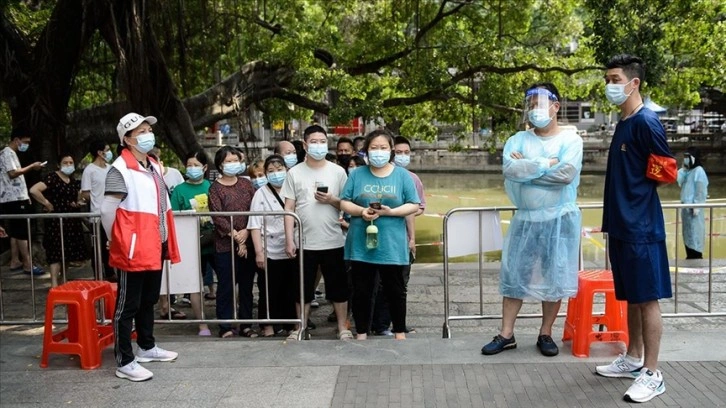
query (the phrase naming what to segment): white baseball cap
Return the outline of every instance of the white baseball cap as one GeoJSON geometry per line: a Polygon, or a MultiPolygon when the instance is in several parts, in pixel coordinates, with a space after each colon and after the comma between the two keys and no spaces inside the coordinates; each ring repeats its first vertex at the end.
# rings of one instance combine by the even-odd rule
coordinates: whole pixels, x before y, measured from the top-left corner
{"type": "Polygon", "coordinates": [[[121,118],[117,126],[117,131],[120,141],[121,145],[124,145],[123,139],[126,133],[138,127],[144,122],[146,122],[150,125],[157,123],[157,119],[153,116],[149,116],[145,117],[136,113],[129,113],[121,118]]]}

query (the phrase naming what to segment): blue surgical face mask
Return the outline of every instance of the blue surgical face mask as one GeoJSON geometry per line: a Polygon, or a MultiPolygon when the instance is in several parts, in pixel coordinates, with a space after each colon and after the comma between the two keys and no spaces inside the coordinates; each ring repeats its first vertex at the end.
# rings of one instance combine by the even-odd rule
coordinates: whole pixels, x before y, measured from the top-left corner
{"type": "Polygon", "coordinates": [[[689,157],[685,157],[684,160],[684,164],[686,168],[687,166],[687,168],[691,166],[691,158],[689,157]]]}
{"type": "Polygon", "coordinates": [[[410,163],[410,155],[402,154],[396,154],[394,158],[394,163],[398,166],[406,168],[410,163]]]}
{"type": "Polygon", "coordinates": [[[552,119],[549,115],[549,109],[533,109],[528,112],[528,120],[534,127],[539,128],[544,128],[548,126],[552,119]]]}
{"type": "Polygon", "coordinates": [[[270,184],[276,187],[280,187],[284,183],[286,176],[287,172],[285,171],[278,171],[276,172],[272,172],[267,174],[267,178],[270,184]]]}
{"type": "Polygon", "coordinates": [[[243,176],[247,168],[245,162],[241,162],[240,165],[241,166],[239,171],[237,175],[239,176],[243,176]]]}
{"type": "Polygon", "coordinates": [[[262,187],[268,183],[268,179],[264,176],[262,176],[251,180],[255,189],[258,189],[262,187]]]}
{"type": "Polygon", "coordinates": [[[20,143],[18,146],[18,151],[22,152],[26,152],[28,150],[29,146],[29,144],[25,143],[20,143]]]}
{"type": "Polygon", "coordinates": [[[329,151],[327,143],[320,143],[318,144],[309,144],[307,152],[314,160],[324,160],[329,151]]]}
{"type": "Polygon", "coordinates": [[[104,159],[106,162],[110,162],[113,158],[113,154],[110,150],[105,152],[104,153],[104,159]]]}
{"type": "Polygon", "coordinates": [[[74,165],[69,165],[65,166],[61,166],[60,170],[63,174],[68,175],[70,175],[74,173],[75,172],[75,168],[74,165]]]}
{"type": "Polygon", "coordinates": [[[298,162],[296,153],[291,153],[289,154],[288,154],[283,157],[285,164],[287,168],[291,168],[297,164],[298,162]]]}
{"type": "Polygon", "coordinates": [[[377,168],[381,168],[385,166],[390,160],[391,151],[386,150],[373,150],[368,152],[368,157],[369,163],[373,166],[377,168]]]}
{"type": "Polygon", "coordinates": [[[202,167],[191,166],[186,168],[186,174],[189,179],[196,181],[202,178],[204,174],[204,172],[203,167],[202,167]]]}
{"type": "Polygon", "coordinates": [[[631,82],[632,80],[625,84],[606,84],[605,91],[606,97],[610,103],[620,106],[627,100],[634,90],[633,88],[629,94],[625,94],[625,86],[631,82]]]}
{"type": "Polygon", "coordinates": [[[244,167],[243,169],[241,162],[228,162],[230,163],[225,163],[221,166],[223,166],[223,174],[227,176],[236,176],[243,171],[244,167]]]}
{"type": "Polygon", "coordinates": [[[145,133],[136,136],[137,144],[133,146],[141,153],[145,154],[152,150],[155,145],[155,137],[153,133],[149,132],[145,133]]]}

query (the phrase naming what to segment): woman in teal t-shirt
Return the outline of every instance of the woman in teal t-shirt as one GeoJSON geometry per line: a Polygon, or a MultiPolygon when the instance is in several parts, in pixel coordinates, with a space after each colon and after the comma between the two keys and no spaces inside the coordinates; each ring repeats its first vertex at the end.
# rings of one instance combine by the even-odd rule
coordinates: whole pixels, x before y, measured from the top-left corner
{"type": "Polygon", "coordinates": [[[352,215],[345,246],[345,259],[350,261],[354,287],[353,310],[358,340],[365,340],[370,327],[373,296],[378,273],[390,307],[395,339],[405,339],[406,295],[403,273],[404,266],[409,264],[408,243],[405,216],[416,212],[420,201],[413,181],[407,170],[392,164],[394,140],[391,134],[384,130],[377,130],[367,134],[363,150],[367,153],[369,165],[352,170],[341,194],[341,210],[352,215]]]}
{"type": "MultiPolygon", "coordinates": [[[[209,212],[208,206],[206,203],[211,182],[203,178],[207,170],[208,159],[204,151],[188,153],[185,162],[187,180],[183,183],[176,186],[171,194],[171,203],[173,211],[195,210],[202,212],[209,212]]],[[[209,288],[209,292],[204,298],[214,298],[213,275],[204,273],[208,265],[214,266],[214,248],[213,233],[214,227],[210,219],[206,223],[202,220],[200,231],[201,236],[200,249],[201,255],[200,270],[204,278],[202,283],[209,288]],[[211,237],[205,244],[205,236],[211,237]]],[[[192,309],[197,319],[201,319],[201,293],[191,293],[190,298],[192,305],[192,309]]],[[[206,324],[199,324],[199,336],[210,336],[211,332],[206,324]]]]}

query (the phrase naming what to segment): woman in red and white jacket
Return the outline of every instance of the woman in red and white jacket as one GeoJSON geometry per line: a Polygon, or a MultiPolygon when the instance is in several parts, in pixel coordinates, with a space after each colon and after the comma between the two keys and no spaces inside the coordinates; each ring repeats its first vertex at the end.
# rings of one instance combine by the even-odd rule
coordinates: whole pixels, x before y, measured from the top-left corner
{"type": "Polygon", "coordinates": [[[154,318],[154,305],[158,301],[161,284],[163,260],[169,260],[173,263],[178,263],[180,259],[169,198],[159,164],[146,154],[156,145],[151,126],[158,121],[154,116],[145,117],[135,113],[128,113],[118,122],[117,131],[122,149],[119,156],[113,163],[107,174],[104,199],[101,209],[102,224],[109,238],[109,264],[118,269],[118,294],[113,322],[115,334],[115,353],[117,364],[116,376],[134,381],[143,381],[152,378],[153,373],[137,363],[175,360],[179,354],[158,347],[153,336],[154,318]],[[133,322],[136,328],[138,349],[134,356],[131,340],[133,322]]]}

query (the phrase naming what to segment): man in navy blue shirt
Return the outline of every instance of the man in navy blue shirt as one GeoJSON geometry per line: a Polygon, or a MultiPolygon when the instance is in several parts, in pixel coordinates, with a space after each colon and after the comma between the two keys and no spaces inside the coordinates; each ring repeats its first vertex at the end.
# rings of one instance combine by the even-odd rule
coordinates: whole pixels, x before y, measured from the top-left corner
{"type": "Polygon", "coordinates": [[[662,323],[659,299],[672,297],[663,214],[657,190],[658,182],[645,177],[649,154],[673,158],[666,141],[665,131],[656,114],[644,106],[640,90],[645,74],[644,63],[640,58],[628,55],[617,55],[608,62],[605,76],[607,100],[619,106],[621,118],[616,127],[609,151],[605,183],[602,231],[608,233],[610,258],[613,274],[616,298],[627,301],[629,342],[627,354],[619,356],[612,364],[596,367],[597,374],[608,377],[623,377],[636,379],[623,396],[626,401],[645,402],[663,393],[666,389],[663,377],[657,366],[662,332],[662,323]]]}

